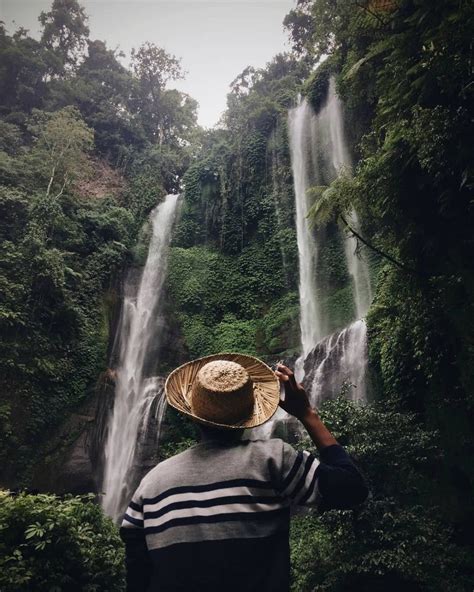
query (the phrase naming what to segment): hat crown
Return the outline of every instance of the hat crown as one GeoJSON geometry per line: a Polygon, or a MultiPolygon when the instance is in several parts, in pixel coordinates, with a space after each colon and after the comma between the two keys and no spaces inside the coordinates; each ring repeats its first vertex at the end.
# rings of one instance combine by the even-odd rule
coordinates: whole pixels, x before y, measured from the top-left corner
{"type": "Polygon", "coordinates": [[[201,387],[205,388],[214,392],[222,392],[220,393],[232,392],[242,388],[249,382],[250,378],[248,373],[243,366],[235,362],[227,360],[216,360],[207,363],[200,369],[197,375],[197,380],[201,387]]]}
{"type": "Polygon", "coordinates": [[[241,421],[247,418],[252,414],[254,404],[253,383],[247,370],[238,363],[228,360],[214,360],[204,365],[197,374],[191,400],[191,406],[194,413],[203,419],[220,423],[228,423],[241,421]]]}

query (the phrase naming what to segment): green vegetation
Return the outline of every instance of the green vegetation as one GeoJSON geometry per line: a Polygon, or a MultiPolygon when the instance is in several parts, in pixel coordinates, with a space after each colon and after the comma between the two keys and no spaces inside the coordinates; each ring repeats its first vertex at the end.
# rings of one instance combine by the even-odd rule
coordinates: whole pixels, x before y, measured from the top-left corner
{"type": "Polygon", "coordinates": [[[197,246],[188,248],[174,247],[171,252],[169,267],[169,281],[171,296],[191,356],[197,357],[220,351],[240,351],[251,354],[259,353],[264,355],[281,351],[289,347],[297,347],[299,336],[294,329],[298,322],[298,305],[296,295],[284,295],[285,283],[279,267],[280,253],[275,245],[268,243],[259,248],[249,247],[237,257],[231,257],[209,247],[197,246]],[[285,305],[292,302],[292,309],[288,310],[285,305]],[[286,338],[278,340],[284,333],[286,338]]]}
{"type": "Polygon", "coordinates": [[[420,412],[427,425],[440,430],[443,445],[449,450],[448,457],[467,484],[473,480],[474,468],[466,459],[472,457],[472,446],[466,437],[452,438],[452,432],[468,435],[468,418],[473,413],[472,332],[474,320],[472,290],[470,192],[472,188],[472,170],[467,139],[473,130],[468,107],[472,98],[472,87],[469,83],[470,29],[473,19],[472,10],[466,5],[443,0],[435,6],[420,2],[400,1],[383,10],[356,8],[346,3],[307,0],[288,16],[286,21],[299,48],[317,58],[325,52],[338,67],[338,87],[348,106],[349,117],[364,124],[364,135],[356,138],[355,151],[361,156],[353,178],[341,177],[321,197],[324,202],[315,212],[344,223],[346,212],[355,207],[361,219],[363,236],[387,264],[379,275],[376,298],[369,315],[371,358],[379,373],[381,397],[393,397],[403,409],[420,412]]]}
{"type": "Polygon", "coordinates": [[[224,128],[206,134],[201,152],[184,177],[184,202],[180,221],[176,230],[170,263],[169,286],[176,313],[191,356],[198,356],[224,350],[234,350],[264,356],[297,350],[299,342],[297,287],[297,251],[294,224],[294,205],[286,124],[287,112],[307,71],[307,67],[288,56],[279,55],[263,70],[246,69],[231,85],[224,128]]]}
{"type": "MultiPolygon", "coordinates": [[[[41,14],[42,36],[37,42],[23,28],[11,34],[0,24],[0,288],[0,381],[0,455],[3,485],[29,486],[33,467],[55,430],[93,391],[98,375],[106,370],[122,275],[131,265],[140,266],[146,254],[147,229],[141,230],[148,214],[165,193],[183,191],[183,204],[170,255],[166,308],[183,357],[195,357],[226,349],[271,357],[297,353],[299,345],[298,262],[286,112],[301,91],[317,111],[324,103],[331,74],[344,103],[355,167],[352,178],[343,174],[328,187],[313,187],[312,220],[325,234],[320,278],[332,292],[321,308],[342,326],[354,315],[339,226],[349,233],[347,214],[355,207],[360,221],[359,239],[373,256],[375,298],[367,318],[375,403],[362,409],[342,399],[326,403],[321,411],[331,430],[359,461],[371,484],[372,498],[358,511],[296,515],[292,528],[293,590],[300,592],[472,590],[473,504],[474,331],[472,251],[472,83],[471,79],[473,12],[469,2],[410,0],[355,2],[328,0],[300,0],[285,20],[295,48],[291,54],[278,55],[263,69],[246,68],[232,83],[221,127],[207,132],[196,126],[196,101],[168,86],[183,75],[179,60],[149,42],[134,50],[129,70],[102,41],[91,40],[84,11],[76,0],[54,0],[50,11],[41,14]]],[[[123,583],[121,547],[113,527],[90,501],[4,494],[0,506],[1,589],[9,590],[120,590],[123,583]]],[[[193,426],[171,411],[166,416],[162,458],[181,451],[195,440],[193,426]]],[[[169,351],[161,369],[174,363],[169,351]]]]}
{"type": "Polygon", "coordinates": [[[4,592],[40,592],[49,591],[92,592],[111,590],[118,591],[125,590],[124,573],[124,551],[117,529],[110,519],[104,516],[100,508],[94,501],[94,496],[59,498],[53,495],[12,495],[0,490],[0,586],[4,592]]]}
{"type": "Polygon", "coordinates": [[[0,373],[1,377],[0,434],[3,484],[28,486],[35,461],[51,432],[92,392],[99,373],[106,369],[112,318],[122,271],[132,258],[130,250],[149,211],[166,192],[175,190],[192,154],[191,141],[196,131],[195,101],[165,86],[181,75],[179,60],[149,43],[134,51],[131,72],[121,65],[116,54],[99,41],[90,40],[84,9],[74,0],[54,0],[50,11],[40,15],[43,32],[39,42],[31,38],[23,28],[10,35],[0,23],[0,186],[1,236],[0,373]]]}
{"type": "MultiPolygon", "coordinates": [[[[415,415],[391,410],[387,402],[366,406],[356,405],[342,397],[323,404],[320,410],[322,418],[337,438],[355,458],[370,483],[371,496],[368,502],[356,511],[330,511],[318,516],[312,513],[295,517],[292,524],[291,541],[293,572],[293,588],[294,592],[362,590],[366,592],[404,589],[418,591],[467,590],[469,583],[467,575],[473,566],[466,551],[458,546],[450,521],[442,514],[443,494],[433,489],[433,475],[444,454],[439,445],[439,435],[420,426],[415,415]]],[[[305,440],[300,446],[311,450],[311,442],[305,440]]]]}
{"type": "MultiPolygon", "coordinates": [[[[351,555],[345,568],[353,574],[338,575],[329,589],[397,589],[436,590],[448,587],[469,588],[466,578],[473,568],[456,570],[451,563],[452,551],[459,560],[466,548],[472,545],[474,467],[472,462],[473,374],[473,341],[472,210],[470,206],[472,179],[469,140],[473,132],[469,106],[473,101],[469,70],[473,13],[469,5],[445,0],[433,4],[418,0],[360,3],[304,0],[285,18],[297,50],[307,60],[329,55],[328,59],[307,82],[306,91],[313,103],[319,100],[329,67],[336,75],[337,87],[345,102],[353,146],[358,162],[353,178],[341,177],[319,196],[313,209],[316,224],[333,220],[347,228],[347,213],[355,206],[361,223],[361,237],[380,260],[375,300],[368,315],[370,356],[376,379],[376,395],[384,405],[414,419],[424,430],[436,430],[440,455],[431,450],[426,455],[437,461],[419,496],[420,507],[407,509],[395,519],[392,508],[380,509],[380,538],[371,540],[370,547],[379,553],[378,563],[371,566],[372,581],[359,580],[366,564],[363,556],[351,555]],[[419,567],[408,562],[382,568],[386,544],[402,547],[409,557],[419,557],[419,567]],[[462,548],[454,550],[436,534],[447,528],[462,548]],[[421,536],[425,557],[409,546],[421,536]],[[436,525],[431,516],[432,507],[445,526],[436,525]],[[403,534],[397,544],[397,528],[403,534]],[[415,529],[409,532],[410,521],[415,529]]],[[[321,530],[321,544],[335,544],[334,534],[345,532],[334,521],[329,535],[321,530]]],[[[331,581],[332,575],[317,572],[315,581],[331,581]]],[[[363,467],[379,466],[375,455],[363,467]]],[[[398,504],[403,491],[394,488],[393,495],[398,504]]],[[[364,537],[357,537],[357,544],[364,548],[364,537]]],[[[375,493],[383,479],[373,481],[375,493]]],[[[391,442],[396,445],[397,435],[393,434],[391,442]]],[[[325,568],[341,570],[334,564],[325,568]]],[[[419,466],[411,470],[418,476],[419,466]]],[[[403,464],[393,467],[397,473],[403,464]]]]}

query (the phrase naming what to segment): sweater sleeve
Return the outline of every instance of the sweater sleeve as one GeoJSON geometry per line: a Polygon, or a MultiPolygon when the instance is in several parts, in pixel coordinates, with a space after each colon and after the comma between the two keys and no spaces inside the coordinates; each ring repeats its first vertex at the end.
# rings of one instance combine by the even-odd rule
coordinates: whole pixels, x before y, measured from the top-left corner
{"type": "Polygon", "coordinates": [[[364,478],[343,447],[339,445],[333,445],[322,449],[320,452],[320,464],[318,468],[318,487],[321,497],[319,508],[322,511],[330,509],[351,509],[364,502],[368,496],[369,492],[367,485],[364,478]]]}
{"type": "Polygon", "coordinates": [[[329,509],[350,509],[361,503],[367,498],[368,490],[364,479],[359,471],[343,447],[339,445],[332,445],[321,450],[319,460],[309,452],[305,451],[298,452],[290,445],[283,443],[283,452],[281,470],[281,480],[278,488],[281,496],[288,498],[292,504],[316,507],[323,511],[329,509]]]}
{"type": "Polygon", "coordinates": [[[150,582],[152,571],[152,565],[149,556],[145,536],[143,517],[143,507],[141,498],[138,489],[131,501],[124,516],[120,531],[120,535],[125,544],[126,582],[126,592],[146,592],[150,582]]]}

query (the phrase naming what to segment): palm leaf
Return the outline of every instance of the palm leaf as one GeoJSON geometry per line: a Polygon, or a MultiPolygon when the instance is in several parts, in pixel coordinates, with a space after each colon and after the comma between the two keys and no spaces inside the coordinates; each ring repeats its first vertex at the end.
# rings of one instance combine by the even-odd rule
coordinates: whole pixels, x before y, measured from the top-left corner
{"type": "Polygon", "coordinates": [[[326,187],[322,186],[315,186],[310,188],[307,193],[309,197],[313,197],[314,202],[308,211],[307,217],[310,221],[312,226],[319,225],[323,225],[333,220],[337,217],[338,209],[338,200],[336,199],[337,191],[333,186],[326,187]]]}

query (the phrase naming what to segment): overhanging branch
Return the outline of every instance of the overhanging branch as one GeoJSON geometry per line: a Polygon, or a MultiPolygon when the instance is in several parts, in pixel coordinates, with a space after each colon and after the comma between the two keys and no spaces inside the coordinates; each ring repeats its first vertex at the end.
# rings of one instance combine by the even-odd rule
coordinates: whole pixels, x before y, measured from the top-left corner
{"type": "Polygon", "coordinates": [[[365,239],[354,229],[350,225],[342,214],[339,214],[339,216],[345,225],[352,234],[355,237],[359,240],[370,249],[378,254],[395,265],[399,268],[403,270],[413,274],[420,275],[417,271],[405,265],[390,255],[381,250],[370,243],[365,239]]]}

